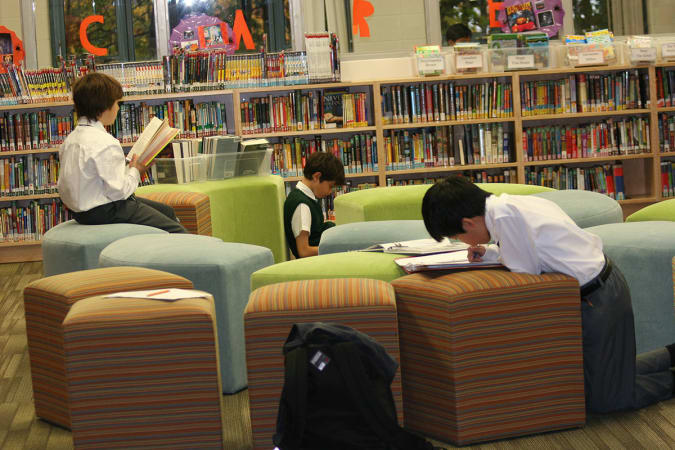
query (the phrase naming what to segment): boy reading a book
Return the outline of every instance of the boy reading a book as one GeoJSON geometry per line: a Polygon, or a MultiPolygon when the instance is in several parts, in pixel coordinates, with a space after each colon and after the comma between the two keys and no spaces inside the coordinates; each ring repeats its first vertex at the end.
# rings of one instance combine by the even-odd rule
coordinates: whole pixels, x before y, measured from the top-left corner
{"type": "Polygon", "coordinates": [[[318,246],[322,233],[327,229],[336,225],[332,222],[324,220],[323,211],[318,200],[329,195],[335,185],[344,185],[344,168],[342,162],[331,153],[323,152],[315,152],[309,156],[305,165],[303,178],[289,194],[284,205],[284,220],[285,234],[290,250],[296,258],[318,255],[318,246]]]}
{"type": "Polygon", "coordinates": [[[124,94],[118,81],[107,75],[95,72],[86,75],[74,83],[73,90],[73,99],[76,112],[79,118],[77,126],[69,135],[59,149],[60,169],[58,180],[58,191],[63,202],[72,212],[77,222],[83,224],[133,223],[159,228],[172,233],[187,233],[186,229],[179,224],[172,208],[164,204],[137,197],[133,194],[146,168],[135,155],[127,165],[123,150],[118,140],[108,134],[104,127],[114,123],[119,109],[118,103],[124,94]]]}
{"type": "Polygon", "coordinates": [[[444,237],[454,237],[469,245],[469,261],[498,261],[514,272],[537,274],[544,272],[559,272],[576,278],[580,283],[583,338],[583,352],[586,405],[591,412],[605,412],[640,408],[672,397],[674,385],[672,368],[675,354],[675,344],[636,356],[633,314],[628,286],[619,269],[604,254],[601,238],[579,228],[554,202],[534,196],[504,194],[496,196],[484,191],[463,177],[454,176],[435,184],[428,190],[423,199],[422,212],[425,225],[431,236],[438,240],[444,237]],[[495,244],[487,245],[492,240],[495,244]]]}

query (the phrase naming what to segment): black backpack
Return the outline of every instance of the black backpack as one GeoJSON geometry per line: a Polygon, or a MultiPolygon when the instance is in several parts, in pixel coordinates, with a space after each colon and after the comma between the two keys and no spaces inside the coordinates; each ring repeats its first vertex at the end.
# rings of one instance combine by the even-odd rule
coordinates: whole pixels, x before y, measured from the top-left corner
{"type": "Polygon", "coordinates": [[[311,323],[294,324],[283,348],[285,359],[285,379],[279,406],[274,444],[281,450],[323,450],[338,449],[397,450],[434,449],[432,444],[400,427],[397,422],[394,402],[390,387],[398,365],[377,341],[366,335],[349,327],[336,324],[311,323]]]}

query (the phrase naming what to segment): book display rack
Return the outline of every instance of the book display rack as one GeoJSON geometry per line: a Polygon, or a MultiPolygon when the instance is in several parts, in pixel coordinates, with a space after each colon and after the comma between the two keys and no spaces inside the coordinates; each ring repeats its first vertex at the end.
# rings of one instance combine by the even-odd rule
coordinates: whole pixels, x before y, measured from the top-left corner
{"type": "MultiPolygon", "coordinates": [[[[599,191],[618,199],[626,214],[675,194],[675,63],[659,63],[654,65],[585,67],[513,72],[478,73],[377,81],[275,86],[125,96],[120,116],[110,131],[129,147],[151,116],[166,117],[185,139],[230,133],[248,138],[267,138],[273,147],[272,170],[290,183],[301,179],[303,159],[314,151],[330,151],[343,160],[348,184],[341,191],[379,186],[432,182],[451,173],[462,173],[479,182],[535,183],[560,189],[581,188],[599,191]]],[[[0,106],[0,222],[4,230],[13,230],[0,241],[0,262],[41,259],[40,236],[50,227],[69,217],[54,192],[58,165],[57,148],[74,124],[71,101],[0,106]]]]}

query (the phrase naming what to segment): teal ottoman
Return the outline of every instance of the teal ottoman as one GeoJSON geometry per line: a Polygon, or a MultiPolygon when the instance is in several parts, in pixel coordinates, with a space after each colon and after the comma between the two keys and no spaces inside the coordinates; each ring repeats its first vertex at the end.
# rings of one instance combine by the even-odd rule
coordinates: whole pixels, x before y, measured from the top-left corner
{"type": "Polygon", "coordinates": [[[652,350],[675,342],[675,312],[673,308],[673,293],[672,260],[675,253],[675,222],[654,221],[598,225],[584,230],[602,237],[605,253],[623,273],[630,289],[635,319],[636,341],[638,353],[652,350]]]}
{"type": "Polygon", "coordinates": [[[652,221],[675,221],[675,199],[670,199],[661,201],[645,207],[628,216],[625,222],[652,221]]]}
{"type": "Polygon", "coordinates": [[[351,252],[335,253],[293,260],[267,267],[257,271],[251,277],[251,291],[263,286],[288,281],[339,278],[363,278],[376,279],[388,282],[405,275],[404,271],[393,262],[395,258],[399,258],[403,255],[353,251],[351,252]]]}
{"type": "Polygon", "coordinates": [[[124,223],[99,225],[82,225],[73,220],[69,220],[58,225],[47,231],[42,239],[43,267],[45,277],[55,275],[89,269],[98,268],[99,253],[109,244],[117,240],[128,236],[153,234],[160,235],[168,235],[166,231],[157,228],[141,225],[124,223]]]}
{"type": "Polygon", "coordinates": [[[584,228],[611,223],[619,223],[623,222],[623,213],[621,207],[617,201],[606,195],[591,191],[581,190],[559,190],[533,194],[536,196],[547,199],[557,204],[580,228],[584,228]]]}
{"type": "Polygon", "coordinates": [[[156,269],[182,276],[192,281],[194,288],[211,293],[214,298],[221,369],[222,390],[226,393],[234,393],[246,387],[246,372],[243,321],[243,312],[250,294],[251,273],[274,263],[272,252],[264,247],[238,243],[227,243],[214,237],[184,234],[168,234],[166,235],[134,236],[118,240],[107,247],[100,254],[99,263],[101,267],[122,266],[135,266],[156,269]]]}
{"type": "MultiPolygon", "coordinates": [[[[336,224],[342,224],[369,221],[422,219],[421,210],[422,200],[431,183],[426,185],[392,186],[369,189],[352,192],[336,197],[334,204],[336,220],[336,224]]],[[[477,185],[486,191],[498,195],[502,193],[525,195],[554,190],[546,187],[531,185],[503,183],[477,183],[477,185]]]]}
{"type": "Polygon", "coordinates": [[[319,249],[319,255],[356,250],[360,250],[376,244],[421,239],[431,239],[422,220],[389,220],[385,221],[356,222],[336,226],[327,230],[322,234],[319,249]]]}

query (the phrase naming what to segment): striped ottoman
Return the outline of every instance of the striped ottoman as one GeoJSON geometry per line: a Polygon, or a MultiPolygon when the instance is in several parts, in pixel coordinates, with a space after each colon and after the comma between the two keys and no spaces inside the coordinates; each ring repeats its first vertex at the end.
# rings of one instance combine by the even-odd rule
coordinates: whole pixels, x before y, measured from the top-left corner
{"type": "MultiPolygon", "coordinates": [[[[254,449],[273,449],[272,438],[275,431],[278,406],[284,379],[284,360],[282,348],[293,324],[305,322],[335,322],[352,327],[376,339],[397,362],[399,358],[396,303],[393,290],[390,284],[379,279],[335,279],[295,281],[263,286],[252,293],[244,313],[246,344],[246,357],[249,387],[249,399],[254,449]]],[[[397,374],[391,385],[398,416],[399,423],[402,423],[401,385],[400,374],[397,374]]]]}
{"type": "Polygon", "coordinates": [[[217,449],[223,447],[221,395],[213,297],[167,301],[150,299],[93,297],[79,301],[73,306],[63,322],[65,361],[71,410],[72,434],[75,448],[172,448],[217,449]]]}
{"type": "Polygon", "coordinates": [[[146,192],[136,196],[170,205],[174,210],[176,215],[180,222],[190,233],[195,234],[211,236],[212,234],[211,215],[210,200],[208,195],[197,192],[189,192],[174,191],[170,192],[146,192]]]}
{"type": "Polygon", "coordinates": [[[583,379],[579,285],[576,279],[560,274],[529,275],[499,270],[479,270],[452,273],[414,274],[392,281],[396,293],[399,321],[405,421],[406,428],[457,445],[579,426],[585,423],[584,385],[583,379]]]}
{"type": "Polygon", "coordinates": [[[27,339],[30,361],[36,415],[46,420],[64,427],[70,428],[70,419],[64,359],[62,323],[72,305],[83,298],[126,290],[138,290],[165,287],[192,288],[192,283],[185,278],[156,270],[132,267],[115,267],[71,272],[35,280],[24,289],[24,303],[27,339]]]}

